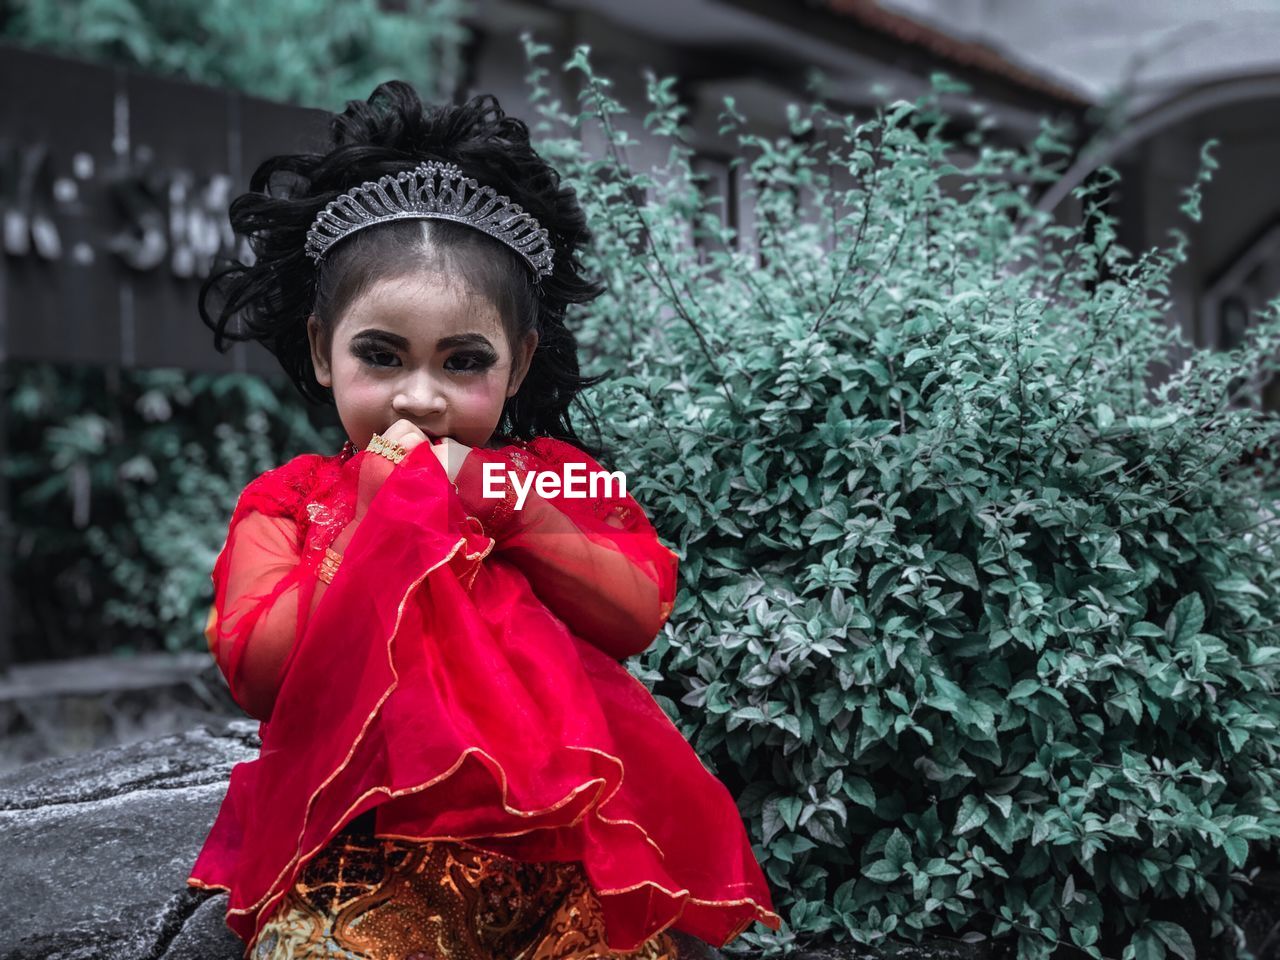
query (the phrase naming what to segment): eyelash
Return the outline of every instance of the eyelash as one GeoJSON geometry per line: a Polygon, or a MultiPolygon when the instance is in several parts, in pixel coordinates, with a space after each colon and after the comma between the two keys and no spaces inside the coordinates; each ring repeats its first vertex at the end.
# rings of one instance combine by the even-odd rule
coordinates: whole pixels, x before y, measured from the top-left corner
{"type": "MultiPolygon", "coordinates": [[[[453,372],[461,374],[477,374],[487,370],[494,360],[490,355],[478,353],[462,353],[450,355],[449,360],[459,359],[473,361],[468,367],[461,369],[455,368],[453,372]]],[[[360,360],[368,366],[375,368],[386,368],[392,365],[373,362],[374,357],[395,357],[394,353],[384,350],[370,349],[358,351],[357,355],[360,360]]]]}

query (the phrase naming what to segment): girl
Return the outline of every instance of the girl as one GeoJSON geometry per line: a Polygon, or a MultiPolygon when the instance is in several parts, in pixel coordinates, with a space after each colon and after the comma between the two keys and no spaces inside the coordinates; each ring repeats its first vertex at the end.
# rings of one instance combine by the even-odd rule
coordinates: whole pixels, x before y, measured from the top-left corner
{"type": "Polygon", "coordinates": [[[598,487],[585,499],[554,494],[559,482],[602,469],[573,433],[567,410],[576,393],[599,378],[581,378],[564,310],[599,294],[577,259],[590,234],[574,194],[530,146],[527,127],[485,96],[460,106],[425,109],[410,86],[393,80],[333,118],[329,152],[269,158],[229,212],[257,256],[208,278],[199,307],[221,350],[225,339],[256,339],[273,351],[305,397],[333,402],[349,440],[337,456],[303,455],[255,479],[241,494],[213,574],[215,597],[205,636],[238,704],[261,722],[261,756],[234,768],[223,804],[187,883],[229,892],[227,922],[255,957],[445,958],[463,960],[676,956],[675,929],[722,946],[755,921],[781,925],[733,800],[622,661],[646,648],[672,611],[678,564],[631,495],[598,487]]]}

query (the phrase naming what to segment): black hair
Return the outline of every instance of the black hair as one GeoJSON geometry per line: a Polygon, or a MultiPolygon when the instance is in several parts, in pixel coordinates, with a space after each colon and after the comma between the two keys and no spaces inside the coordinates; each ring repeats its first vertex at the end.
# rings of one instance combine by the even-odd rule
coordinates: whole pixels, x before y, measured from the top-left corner
{"type": "Polygon", "coordinates": [[[604,285],[585,276],[578,254],[592,239],[574,189],[561,185],[559,173],[532,148],[527,124],[504,113],[495,97],[481,94],[460,105],[425,106],[411,85],[394,79],[379,85],[365,102],[353,100],[329,121],[329,152],[272,156],[257,167],[250,180],[250,191],[233,199],[228,212],[234,232],[246,239],[256,259],[251,266],[225,257],[200,288],[198,310],[220,353],[230,348],[226,341],[258,340],[275,356],[304,398],[333,405],[332,391],[317,382],[306,328],[309,315],[315,312],[326,344],[341,311],[373,283],[430,264],[442,266],[499,309],[513,352],[528,331],[537,330],[539,341],[519,392],[506,400],[496,432],[519,441],[545,436],[566,440],[595,455],[598,450],[575,436],[568,409],[577,394],[605,377],[580,377],[576,338],[563,322],[568,305],[589,302],[601,293],[604,285]],[[456,163],[467,176],[509,197],[547,229],[554,254],[554,271],[536,283],[528,263],[507,245],[468,225],[440,220],[398,220],[359,230],[335,244],[318,265],[305,253],[306,234],[319,211],[340,194],[366,181],[407,170],[427,159],[456,163]],[[210,296],[220,304],[215,316],[206,307],[210,296]]]}

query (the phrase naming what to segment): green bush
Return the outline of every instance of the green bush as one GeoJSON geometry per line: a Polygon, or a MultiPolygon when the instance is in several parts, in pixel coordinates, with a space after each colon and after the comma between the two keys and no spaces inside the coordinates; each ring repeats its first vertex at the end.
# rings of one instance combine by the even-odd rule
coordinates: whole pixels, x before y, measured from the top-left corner
{"type": "Polygon", "coordinates": [[[426,98],[447,97],[460,75],[460,50],[468,37],[461,21],[469,9],[468,0],[410,0],[394,10],[376,0],[274,0],[270,3],[245,3],[240,0],[81,0],[72,4],[55,0],[14,0],[7,23],[0,14],[0,38],[56,53],[127,66],[277,100],[332,110],[348,99],[364,99],[379,82],[398,77],[414,84],[426,98]]]}
{"type": "Polygon", "coordinates": [[[24,658],[163,647],[171,650],[203,648],[204,619],[212,599],[211,571],[239,493],[250,479],[301,452],[339,451],[344,437],[331,410],[307,409],[283,377],[269,383],[249,374],[197,375],[175,370],[141,370],[109,375],[100,370],[31,365],[17,369],[9,403],[14,454],[4,468],[12,483],[17,540],[14,583],[34,621],[18,638],[24,658]]]}
{"type": "MultiPolygon", "coordinates": [[[[1049,125],[1027,150],[1000,149],[975,132],[954,143],[934,96],[892,104],[862,119],[837,115],[817,101],[789,112],[790,137],[753,137],[728,99],[721,133],[735,140],[749,182],[759,232],[758,255],[739,250],[693,178],[671,81],[650,78],[646,128],[671,150],[661,169],[632,171],[618,105],[580,48],[565,67],[581,76],[581,109],[562,107],[545,88],[544,49],[527,39],[542,144],[588,203],[610,292],[581,317],[585,340],[611,353],[621,374],[593,393],[615,466],[644,481],[633,490],[683,559],[679,603],[658,641],[632,665],[737,798],[787,923],[780,932],[747,933],[736,945],[784,953],[821,935],[872,945],[930,935],[1005,941],[1024,959],[1065,951],[1135,960],[1194,955],[1194,940],[1229,954],[1250,857],[1280,837],[1276,768],[1280,607],[1275,475],[1247,461],[1277,439],[1277,421],[1247,403],[1276,368],[1280,313],[1273,303],[1237,351],[1193,350],[1169,321],[1169,273],[1184,259],[1185,238],[1135,256],[1120,245],[1104,205],[1110,174],[1077,191],[1084,222],[1066,226],[1034,211],[1035,196],[1065,166],[1066,148],[1049,125]],[[585,132],[609,145],[604,158],[584,151],[585,132]]],[[[1183,209],[1193,219],[1213,162],[1207,149],[1183,209]]]]}

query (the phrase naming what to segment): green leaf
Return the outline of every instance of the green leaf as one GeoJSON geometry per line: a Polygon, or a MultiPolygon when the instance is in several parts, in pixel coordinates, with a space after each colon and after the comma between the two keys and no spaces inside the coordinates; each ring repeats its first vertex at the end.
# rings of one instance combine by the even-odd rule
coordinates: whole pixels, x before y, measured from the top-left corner
{"type": "Polygon", "coordinates": [[[1183,927],[1176,923],[1167,921],[1148,921],[1146,926],[1155,933],[1168,949],[1184,960],[1195,960],[1195,950],[1191,937],[1183,927]]]}
{"type": "Polygon", "coordinates": [[[874,810],[876,803],[876,795],[870,783],[862,777],[854,776],[846,776],[842,789],[852,802],[868,809],[874,810]]]}
{"type": "Polygon", "coordinates": [[[1164,637],[1166,634],[1165,630],[1155,624],[1148,621],[1141,621],[1130,625],[1128,632],[1130,637],[1164,637]]]}
{"type": "Polygon", "coordinates": [[[1099,937],[1098,929],[1096,925],[1092,925],[1081,927],[1072,925],[1070,929],[1070,936],[1073,943],[1082,948],[1087,948],[1096,943],[1099,937]]]}
{"type": "Polygon", "coordinates": [[[1013,806],[1013,798],[1007,795],[1000,795],[994,796],[988,793],[985,798],[999,809],[1003,817],[1009,818],[1012,812],[1013,806]]]}
{"type": "Polygon", "coordinates": [[[1242,593],[1265,598],[1268,594],[1246,577],[1228,577],[1214,582],[1214,587],[1223,592],[1236,593],[1242,593]]]}
{"type": "Polygon", "coordinates": [[[1238,836],[1228,836],[1223,839],[1222,847],[1231,863],[1238,868],[1242,868],[1246,863],[1248,856],[1248,841],[1238,836]]]}
{"type": "Polygon", "coordinates": [[[1131,940],[1129,946],[1125,952],[1132,950],[1132,960],[1164,960],[1166,953],[1165,945],[1155,934],[1145,929],[1137,932],[1131,940]]]}
{"type": "Polygon", "coordinates": [[[962,800],[955,824],[954,831],[958,837],[982,827],[989,817],[989,809],[972,795],[966,795],[962,800]]]}
{"type": "Polygon", "coordinates": [[[907,864],[912,862],[912,850],[910,842],[902,831],[895,829],[886,843],[884,851],[885,859],[896,868],[901,869],[907,864]]]}
{"type": "Polygon", "coordinates": [[[887,859],[880,859],[863,868],[862,874],[879,883],[892,883],[901,877],[902,870],[887,859]]]}
{"type": "Polygon", "coordinates": [[[948,553],[936,563],[937,570],[953,581],[977,591],[980,586],[974,567],[968,557],[954,553],[948,553]]]}
{"type": "Polygon", "coordinates": [[[783,797],[778,802],[778,811],[789,830],[795,830],[800,814],[804,807],[804,801],[797,797],[783,797]]]}
{"type": "Polygon", "coordinates": [[[1043,685],[1040,681],[1032,679],[1025,679],[1018,682],[1008,693],[1008,697],[1009,701],[1024,699],[1033,695],[1043,689],[1043,685]]]}
{"type": "Polygon", "coordinates": [[[1201,632],[1204,625],[1205,613],[1203,601],[1198,593],[1192,593],[1184,596],[1176,603],[1166,622],[1165,633],[1173,646],[1178,647],[1187,643],[1192,637],[1201,632]]]}
{"type": "Polygon", "coordinates": [[[907,369],[917,362],[930,356],[933,356],[936,352],[935,348],[917,347],[909,351],[906,355],[903,364],[903,370],[907,369]]]}
{"type": "Polygon", "coordinates": [[[1280,646],[1265,646],[1254,649],[1249,655],[1248,662],[1250,666],[1258,666],[1271,664],[1280,658],[1280,646]]]}

